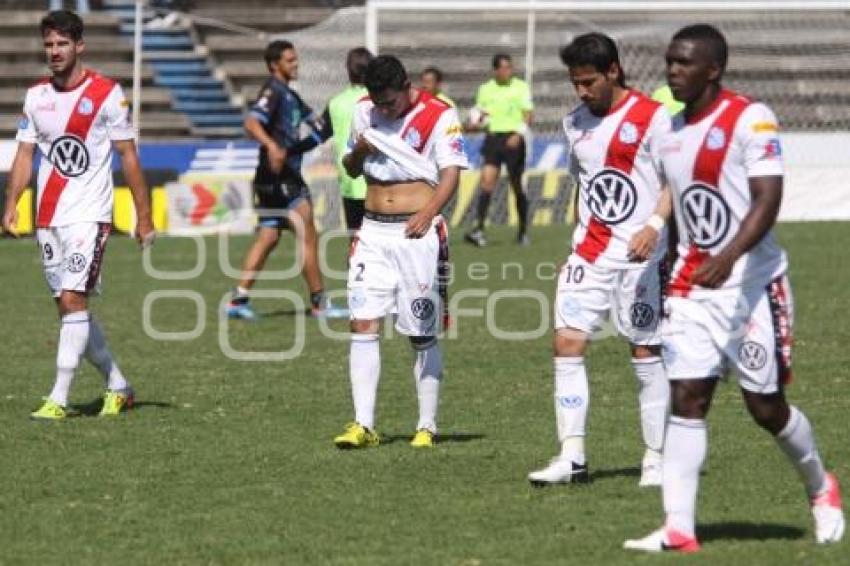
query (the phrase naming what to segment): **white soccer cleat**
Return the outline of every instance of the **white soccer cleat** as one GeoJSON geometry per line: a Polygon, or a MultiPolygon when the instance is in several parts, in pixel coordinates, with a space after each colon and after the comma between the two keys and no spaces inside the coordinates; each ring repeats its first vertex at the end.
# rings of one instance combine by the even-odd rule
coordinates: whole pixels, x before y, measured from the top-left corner
{"type": "Polygon", "coordinates": [[[698,541],[695,537],[688,536],[671,529],[665,527],[653,532],[641,539],[626,540],[623,545],[624,549],[656,553],[665,552],[694,553],[699,551],[701,547],[698,541]]]}
{"type": "Polygon", "coordinates": [[[823,493],[812,500],[812,512],[815,522],[816,541],[820,544],[826,544],[838,542],[842,539],[845,528],[845,521],[842,508],[842,503],[838,481],[832,473],[826,473],[827,488],[823,493]]]}
{"type": "Polygon", "coordinates": [[[536,487],[541,487],[549,485],[573,483],[589,483],[589,477],[587,464],[578,464],[567,458],[557,457],[550,461],[549,465],[540,470],[534,471],[528,474],[528,479],[531,484],[536,487]]]}
{"type": "Polygon", "coordinates": [[[657,452],[651,449],[647,449],[642,461],[641,476],[639,483],[639,487],[658,487],[662,485],[662,462],[661,455],[657,452]]]}

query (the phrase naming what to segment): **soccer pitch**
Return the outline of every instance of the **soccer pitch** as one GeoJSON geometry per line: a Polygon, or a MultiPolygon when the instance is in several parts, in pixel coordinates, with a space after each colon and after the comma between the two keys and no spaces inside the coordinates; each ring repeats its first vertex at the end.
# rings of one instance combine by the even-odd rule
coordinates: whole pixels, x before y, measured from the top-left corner
{"type": "MultiPolygon", "coordinates": [[[[284,300],[260,299],[254,304],[268,315],[256,323],[231,322],[226,339],[235,351],[271,351],[295,348],[298,323],[306,329],[303,353],[288,361],[234,361],[221,353],[218,316],[219,304],[234,282],[222,273],[219,241],[207,237],[201,275],[187,280],[154,279],[145,274],[140,254],[131,240],[113,236],[107,248],[103,296],[93,306],[122,369],[137,389],[137,409],[113,421],[84,416],[57,423],[31,422],[27,417],[53,383],[57,323],[33,241],[0,240],[4,319],[0,483],[0,563],[331,564],[490,565],[671,563],[671,559],[621,551],[623,539],[645,535],[661,523],[660,491],[637,487],[642,450],[634,379],[625,342],[617,338],[595,341],[587,358],[591,384],[588,453],[592,484],[534,490],[524,477],[556,453],[549,330],[527,341],[498,339],[491,330],[531,333],[550,317],[527,291],[538,291],[550,300],[554,290],[551,265],[567,258],[568,227],[534,228],[531,248],[516,248],[510,228],[493,228],[490,247],[480,250],[461,244],[460,229],[453,234],[455,277],[450,293],[470,292],[460,308],[485,310],[492,293],[506,290],[494,304],[490,323],[477,314],[457,317],[457,337],[443,342],[446,362],[440,419],[442,442],[433,450],[413,450],[407,443],[417,420],[408,341],[398,336],[382,342],[383,370],[376,418],[385,443],[377,449],[342,452],[330,441],[352,417],[347,368],[348,341],[324,336],[316,320],[302,320],[284,300]],[[178,341],[152,340],[143,329],[144,303],[152,291],[184,291],[182,300],[163,296],[150,304],[150,325],[159,332],[192,334],[203,312],[206,319],[197,338],[178,341]],[[527,298],[510,298],[513,290],[522,290],[527,298]]],[[[705,550],[687,564],[850,564],[847,541],[829,548],[816,547],[804,490],[772,439],[750,422],[735,386],[720,386],[711,412],[709,455],[700,492],[699,531],[705,550]]],[[[850,302],[844,243],[850,241],[850,223],[783,224],[777,233],[790,254],[796,303],[795,379],[787,396],[811,417],[826,464],[850,487],[850,446],[847,442],[850,378],[847,368],[850,302]]],[[[193,240],[161,238],[150,259],[157,270],[191,270],[199,256],[193,240]]],[[[72,402],[90,413],[101,393],[100,377],[86,364],[72,388],[72,402]]],[[[258,289],[287,289],[306,296],[301,277],[259,283],[258,289]]],[[[286,238],[272,257],[270,268],[283,269],[292,262],[292,239],[286,238]]],[[[235,266],[251,239],[233,237],[224,249],[235,266]]],[[[342,270],[346,246],[339,240],[331,246],[331,266],[342,270]]],[[[334,320],[328,328],[344,333],[347,323],[334,320]]]]}

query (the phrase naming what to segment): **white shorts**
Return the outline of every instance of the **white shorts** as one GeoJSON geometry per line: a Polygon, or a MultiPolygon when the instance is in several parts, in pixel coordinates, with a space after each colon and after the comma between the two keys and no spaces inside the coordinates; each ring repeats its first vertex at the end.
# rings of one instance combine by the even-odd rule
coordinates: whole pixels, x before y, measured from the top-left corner
{"type": "Polygon", "coordinates": [[[37,242],[40,250],[45,280],[54,297],[58,297],[63,290],[77,291],[89,294],[98,294],[100,290],[100,275],[106,243],[111,230],[111,223],[82,222],[59,227],[38,228],[36,234],[37,242]]]}
{"type": "Polygon", "coordinates": [[[660,261],[650,261],[643,268],[627,269],[614,269],[595,266],[573,252],[559,273],[554,313],[555,328],[573,328],[591,335],[599,330],[602,324],[610,315],[618,332],[635,345],[657,345],[661,343],[659,328],[662,301],[661,297],[662,265],[660,261]]]}
{"type": "Polygon", "coordinates": [[[724,376],[729,368],[733,370],[741,387],[751,392],[767,394],[774,393],[791,379],[791,354],[793,319],[793,299],[787,277],[780,276],[764,288],[743,289],[737,294],[720,294],[704,298],[669,297],[666,304],[667,317],[662,321],[663,356],[669,380],[700,379],[724,376]]]}
{"type": "Polygon", "coordinates": [[[404,234],[406,221],[382,222],[365,218],[354,240],[350,258],[348,282],[349,308],[354,320],[376,320],[390,314],[396,314],[396,328],[400,333],[410,336],[436,336],[441,328],[441,321],[445,321],[446,304],[445,289],[448,273],[447,227],[442,217],[436,216],[426,235],[418,239],[407,238],[404,234]]]}

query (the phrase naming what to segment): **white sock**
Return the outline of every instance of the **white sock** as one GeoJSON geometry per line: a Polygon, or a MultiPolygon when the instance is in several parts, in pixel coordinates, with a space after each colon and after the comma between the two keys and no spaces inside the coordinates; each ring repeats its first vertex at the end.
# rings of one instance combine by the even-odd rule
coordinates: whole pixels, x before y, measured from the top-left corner
{"type": "Polygon", "coordinates": [[[632,358],[632,364],[639,383],[639,400],[642,431],[644,443],[649,450],[658,453],[662,452],[670,395],[670,389],[666,374],[660,356],[640,359],[632,358]]]}
{"type": "Polygon", "coordinates": [[[826,483],[825,470],[817,450],[811,425],[805,415],[794,406],[790,406],[790,417],[785,427],[775,438],[776,442],[795,467],[804,483],[808,495],[810,499],[818,495],[825,489],[826,483]]]}
{"type": "Polygon", "coordinates": [[[666,516],[666,526],[691,537],[695,536],[695,523],[696,503],[699,481],[699,474],[707,452],[707,425],[704,419],[689,419],[670,415],[667,426],[663,457],[663,474],[662,487],[663,503],[666,516]]]}
{"type": "Polygon", "coordinates": [[[102,329],[95,319],[91,316],[89,328],[89,337],[85,353],[86,359],[96,367],[106,380],[106,387],[113,391],[123,391],[129,389],[130,385],[126,380],[114,360],[106,342],[102,329]]]}
{"type": "Polygon", "coordinates": [[[363,334],[353,333],[351,337],[350,356],[350,376],[356,423],[374,431],[374,419],[375,405],[380,372],[380,352],[377,334],[363,334]]]}
{"type": "Polygon", "coordinates": [[[589,390],[585,366],[583,357],[554,357],[555,389],[554,400],[558,435],[561,446],[561,457],[568,458],[578,464],[585,464],[584,438],[589,402],[589,390]]]}
{"type": "Polygon", "coordinates": [[[420,347],[415,346],[415,360],[413,372],[419,404],[419,419],[416,430],[427,429],[436,435],[437,429],[436,421],[439,402],[439,391],[442,378],[443,362],[440,347],[436,339],[420,347]]]}
{"type": "Polygon", "coordinates": [[[89,315],[88,311],[78,311],[62,316],[57,355],[57,375],[53,389],[48,398],[63,407],[67,406],[69,390],[81,357],[85,350],[89,335],[90,329],[89,315]]]}

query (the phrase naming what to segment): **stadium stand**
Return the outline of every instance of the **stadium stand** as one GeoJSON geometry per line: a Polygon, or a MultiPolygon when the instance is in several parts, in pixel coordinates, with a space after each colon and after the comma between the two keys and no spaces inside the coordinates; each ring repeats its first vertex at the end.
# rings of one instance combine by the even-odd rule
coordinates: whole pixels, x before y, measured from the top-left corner
{"type": "MultiPolygon", "coordinates": [[[[0,64],[4,70],[0,77],[0,136],[7,139],[14,137],[25,90],[38,79],[47,75],[41,42],[37,32],[39,21],[45,12],[16,10],[7,3],[1,6],[8,9],[0,17],[0,33],[6,40],[0,46],[0,64]]],[[[118,20],[108,14],[93,12],[86,17],[87,65],[120,82],[129,96],[132,83],[132,46],[121,37],[118,20]]],[[[156,86],[152,69],[144,64],[142,74],[144,93],[141,103],[145,118],[141,135],[150,138],[181,138],[190,136],[190,124],[185,116],[172,108],[170,92],[156,86]]]]}
{"type": "MultiPolygon", "coordinates": [[[[242,113],[267,77],[261,50],[271,38],[283,36],[294,41],[302,56],[301,77],[296,88],[317,110],[346,81],[340,64],[347,49],[363,43],[364,9],[339,10],[348,6],[363,6],[363,0],[223,0],[153,0],[158,7],[145,9],[142,134],[147,138],[243,138],[242,113]],[[161,26],[167,6],[186,11],[161,26]]],[[[729,87],[763,98],[780,114],[786,129],[800,131],[850,129],[850,11],[766,12],[728,11],[642,14],[638,12],[542,12],[538,14],[533,84],[536,107],[535,131],[542,134],[558,134],[561,116],[576,102],[555,49],[580,33],[600,29],[619,40],[631,85],[648,92],[664,81],[661,55],[670,35],[682,25],[696,21],[712,22],[725,32],[733,48],[726,80],[729,87]]],[[[471,107],[477,86],[490,77],[489,59],[497,50],[512,54],[518,73],[523,75],[527,21],[524,12],[382,12],[379,17],[379,51],[400,56],[412,74],[431,64],[444,70],[446,89],[463,111],[471,107]]],[[[31,0],[0,0],[0,31],[7,40],[0,47],[0,63],[6,71],[0,79],[0,133],[12,136],[25,86],[45,72],[39,39],[33,32],[43,11],[34,11],[31,0]]],[[[119,80],[129,92],[132,75],[132,0],[103,0],[91,3],[95,11],[87,16],[88,64],[119,80]]]]}
{"type": "MultiPolygon", "coordinates": [[[[732,48],[726,82],[729,87],[762,98],[782,117],[786,130],[824,130],[847,129],[850,124],[850,90],[846,80],[850,75],[850,13],[844,11],[822,12],[681,12],[673,14],[653,13],[650,19],[646,14],[621,12],[538,13],[534,83],[536,131],[558,133],[560,120],[565,110],[578,102],[566,82],[564,69],[557,57],[557,46],[566,43],[575,35],[599,29],[619,40],[631,85],[648,92],[664,81],[662,55],[670,36],[681,26],[698,21],[713,23],[725,32],[732,48]]],[[[461,13],[407,13],[390,11],[380,15],[380,50],[400,56],[413,72],[433,63],[443,68],[449,93],[463,109],[472,105],[477,85],[489,78],[489,59],[497,50],[511,54],[519,73],[523,73],[527,21],[524,13],[494,12],[472,16],[461,13]]]]}

